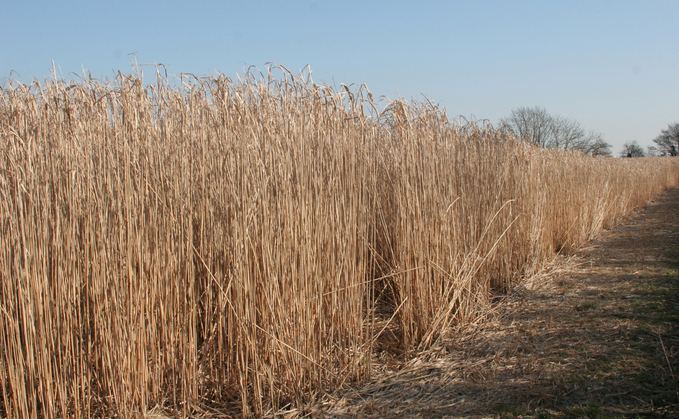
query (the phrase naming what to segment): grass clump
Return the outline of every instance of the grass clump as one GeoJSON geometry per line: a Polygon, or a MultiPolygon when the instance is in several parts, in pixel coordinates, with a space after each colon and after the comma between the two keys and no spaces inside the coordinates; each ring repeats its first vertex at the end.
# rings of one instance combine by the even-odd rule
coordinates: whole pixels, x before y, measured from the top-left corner
{"type": "Polygon", "coordinates": [[[182,415],[237,406],[243,416],[261,415],[289,404],[301,404],[317,393],[351,385],[369,376],[373,347],[386,344],[405,352],[431,345],[451,323],[471,316],[486,304],[491,291],[504,289],[540,267],[557,252],[575,248],[679,180],[679,160],[668,158],[614,160],[536,148],[485,125],[455,125],[434,104],[394,101],[379,113],[367,88],[337,90],[314,82],[309,73],[294,76],[282,68],[271,68],[267,75],[247,74],[240,78],[179,76],[176,86],[159,77],[154,85],[123,73],[111,82],[51,80],[26,85],[10,82],[0,92],[0,410],[7,417],[136,416],[158,408],[170,415],[182,415]]]}

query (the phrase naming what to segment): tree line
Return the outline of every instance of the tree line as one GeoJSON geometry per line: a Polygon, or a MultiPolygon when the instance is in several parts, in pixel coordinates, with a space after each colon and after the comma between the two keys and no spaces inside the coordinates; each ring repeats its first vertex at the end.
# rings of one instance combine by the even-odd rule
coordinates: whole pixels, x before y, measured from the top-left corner
{"type": "MultiPolygon", "coordinates": [[[[569,150],[578,150],[586,154],[597,156],[612,156],[611,145],[604,140],[602,134],[592,131],[586,132],[576,120],[549,114],[545,108],[539,107],[530,108],[526,107],[521,107],[511,111],[510,115],[500,121],[502,129],[536,145],[547,148],[559,148],[569,150]]],[[[620,157],[642,157],[646,155],[679,156],[679,123],[675,123],[662,130],[660,135],[653,140],[656,146],[650,146],[646,152],[636,141],[627,142],[620,153],[620,157]]]]}
{"type": "Polygon", "coordinates": [[[669,124],[667,129],[661,130],[661,134],[656,137],[653,141],[656,144],[653,146],[649,146],[645,153],[644,149],[635,141],[625,143],[619,157],[643,157],[647,155],[650,156],[679,156],[679,123],[675,123],[673,124],[669,124]]]}
{"type": "Polygon", "coordinates": [[[526,107],[521,107],[511,111],[511,115],[501,120],[502,128],[525,140],[542,147],[549,148],[559,148],[569,150],[579,150],[586,154],[597,156],[611,156],[611,145],[604,141],[602,134],[592,131],[586,132],[577,121],[564,117],[550,115],[545,108],[539,107],[530,108],[526,107]]]}

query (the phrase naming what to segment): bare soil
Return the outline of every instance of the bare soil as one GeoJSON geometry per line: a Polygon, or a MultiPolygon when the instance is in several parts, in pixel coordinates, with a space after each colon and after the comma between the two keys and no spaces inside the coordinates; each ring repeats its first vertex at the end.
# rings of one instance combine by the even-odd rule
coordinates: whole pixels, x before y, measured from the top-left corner
{"type": "Polygon", "coordinates": [[[601,238],[574,254],[559,257],[548,273],[537,276],[496,301],[486,315],[471,324],[458,326],[449,337],[428,352],[398,366],[386,359],[377,366],[373,380],[360,389],[332,397],[306,411],[306,415],[317,417],[403,418],[407,417],[552,418],[679,417],[679,187],[666,193],[618,227],[602,234],[601,238]]]}

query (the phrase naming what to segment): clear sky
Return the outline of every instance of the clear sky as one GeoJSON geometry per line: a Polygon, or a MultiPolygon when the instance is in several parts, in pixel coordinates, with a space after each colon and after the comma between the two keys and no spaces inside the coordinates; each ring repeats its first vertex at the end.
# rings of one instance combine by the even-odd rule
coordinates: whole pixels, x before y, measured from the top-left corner
{"type": "Polygon", "coordinates": [[[127,54],[135,53],[138,63],[164,63],[169,74],[192,73],[199,75],[221,73],[234,78],[252,65],[264,69],[267,62],[279,63],[296,73],[309,64],[315,79],[331,84],[366,83],[375,97],[428,99],[447,109],[449,116],[489,120],[493,125],[517,107],[544,106],[549,113],[576,119],[585,129],[601,132],[617,154],[625,142],[635,140],[645,147],[670,123],[679,122],[679,0],[611,1],[590,0],[536,1],[325,1],[321,0],[277,1],[240,0],[236,1],[178,1],[110,0],[64,1],[0,0],[0,79],[4,84],[8,77],[25,82],[49,76],[53,60],[60,75],[67,78],[87,70],[97,79],[114,78],[114,72],[132,73],[127,54]]]}

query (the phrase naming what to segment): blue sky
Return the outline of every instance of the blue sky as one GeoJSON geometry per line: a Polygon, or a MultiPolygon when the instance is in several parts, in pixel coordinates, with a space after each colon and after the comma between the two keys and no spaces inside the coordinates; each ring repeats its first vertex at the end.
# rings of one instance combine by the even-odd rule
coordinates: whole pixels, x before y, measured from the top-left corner
{"type": "Polygon", "coordinates": [[[259,1],[255,0],[223,1],[62,1],[0,0],[0,79],[4,83],[8,77],[25,82],[49,76],[53,60],[63,78],[88,70],[97,79],[113,78],[115,71],[132,72],[127,54],[134,53],[139,63],[164,63],[169,74],[190,73],[202,75],[219,72],[231,77],[241,74],[251,65],[264,69],[267,62],[280,63],[295,73],[310,64],[314,79],[331,84],[366,83],[375,97],[428,99],[447,109],[449,116],[490,120],[494,124],[519,106],[544,106],[550,113],[576,119],[587,130],[601,132],[617,154],[626,141],[636,140],[645,148],[670,123],[679,122],[679,1],[410,1],[259,1]]]}

